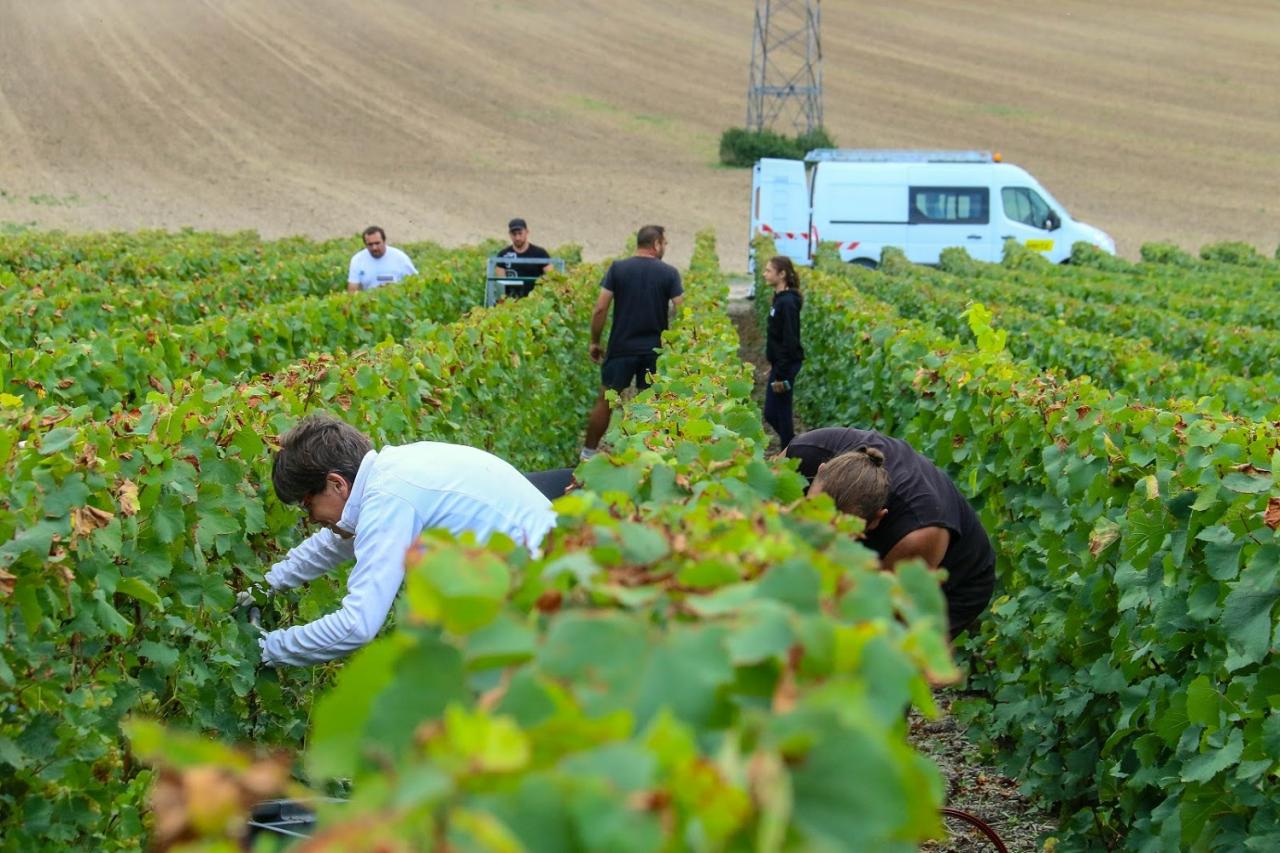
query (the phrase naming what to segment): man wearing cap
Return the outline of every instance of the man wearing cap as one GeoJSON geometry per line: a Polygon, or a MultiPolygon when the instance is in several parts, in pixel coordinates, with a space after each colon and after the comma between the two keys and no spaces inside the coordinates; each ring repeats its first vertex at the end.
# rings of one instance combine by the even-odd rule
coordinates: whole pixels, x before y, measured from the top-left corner
{"type": "Polygon", "coordinates": [[[526,221],[522,218],[512,218],[507,226],[511,242],[497,253],[497,257],[508,261],[495,266],[495,274],[502,277],[518,277],[525,280],[520,286],[506,287],[506,295],[517,298],[529,295],[540,276],[552,270],[551,264],[546,261],[550,256],[546,249],[529,242],[529,233],[526,221]],[[521,258],[534,259],[520,263],[521,258]]]}
{"type": "Polygon", "coordinates": [[[397,282],[409,275],[415,275],[418,271],[406,253],[399,249],[388,245],[384,230],[377,225],[368,227],[363,233],[364,249],[356,253],[350,261],[348,279],[348,292],[376,289],[386,284],[397,282]]]}

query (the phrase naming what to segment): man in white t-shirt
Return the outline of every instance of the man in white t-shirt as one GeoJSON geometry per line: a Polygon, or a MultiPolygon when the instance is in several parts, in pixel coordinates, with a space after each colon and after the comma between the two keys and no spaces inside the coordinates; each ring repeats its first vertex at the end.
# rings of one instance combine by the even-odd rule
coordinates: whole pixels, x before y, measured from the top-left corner
{"type": "Polygon", "coordinates": [[[389,283],[397,282],[409,275],[417,274],[417,270],[408,256],[401,250],[387,245],[384,230],[377,226],[370,226],[363,233],[365,248],[352,257],[349,268],[348,285],[349,292],[373,289],[389,283]]]}
{"type": "MultiPolygon", "coordinates": [[[[535,553],[557,519],[548,499],[519,471],[500,458],[473,447],[426,441],[374,450],[369,438],[342,420],[325,414],[312,414],[283,436],[273,463],[272,478],[277,497],[286,504],[302,504],[311,520],[324,527],[293,549],[264,576],[270,591],[290,589],[315,579],[346,561],[355,560],[339,610],[309,623],[267,633],[260,641],[263,664],[307,666],[347,655],[372,641],[385,621],[405,576],[405,553],[425,529],[445,528],[457,535],[471,530],[480,542],[499,532],[535,553]]],[[[245,605],[252,594],[241,593],[245,605]]]]}

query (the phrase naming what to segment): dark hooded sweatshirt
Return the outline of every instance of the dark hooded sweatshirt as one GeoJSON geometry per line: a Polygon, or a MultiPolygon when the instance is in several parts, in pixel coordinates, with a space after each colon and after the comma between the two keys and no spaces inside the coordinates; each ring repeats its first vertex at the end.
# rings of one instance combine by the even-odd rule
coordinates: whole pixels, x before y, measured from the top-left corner
{"type": "Polygon", "coordinates": [[[803,299],[798,291],[788,288],[774,294],[767,326],[766,357],[772,367],[786,375],[791,375],[798,370],[804,359],[804,352],[801,342],[800,313],[803,299]]]}

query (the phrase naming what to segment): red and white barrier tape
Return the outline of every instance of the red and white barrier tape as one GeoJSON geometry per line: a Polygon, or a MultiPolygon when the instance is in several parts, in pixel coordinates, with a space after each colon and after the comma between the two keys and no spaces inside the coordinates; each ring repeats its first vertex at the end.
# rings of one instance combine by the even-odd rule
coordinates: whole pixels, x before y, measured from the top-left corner
{"type": "MultiPolygon", "coordinates": [[[[778,232],[766,223],[762,223],[759,227],[760,233],[776,238],[795,239],[809,239],[814,245],[820,242],[817,226],[812,226],[808,234],[792,232],[778,232]]],[[[851,251],[860,245],[860,241],[851,241],[844,243],[838,243],[837,248],[851,251]]]]}

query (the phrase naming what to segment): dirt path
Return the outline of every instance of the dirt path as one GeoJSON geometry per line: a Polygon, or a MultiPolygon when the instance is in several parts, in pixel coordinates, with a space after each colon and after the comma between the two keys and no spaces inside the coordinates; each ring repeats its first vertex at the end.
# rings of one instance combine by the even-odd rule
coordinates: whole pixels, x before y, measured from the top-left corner
{"type": "MultiPolygon", "coordinates": [[[[266,4],[239,0],[0,0],[0,223],[85,229],[189,226],[229,230],[253,228],[268,236],[353,234],[372,221],[387,227],[393,242],[427,237],[451,244],[500,235],[509,216],[525,215],[539,244],[584,243],[592,259],[617,250],[639,223],[661,221],[673,232],[672,260],[687,263],[695,229],[714,226],[727,267],[744,268],[749,173],[715,166],[719,133],[744,121],[753,6],[740,0],[652,0],[643,13],[607,0],[448,3],[437,0],[281,0],[266,4]]],[[[852,147],[992,147],[1031,171],[1077,216],[1110,231],[1131,255],[1142,241],[1170,237],[1192,248],[1215,239],[1248,239],[1270,253],[1280,238],[1280,87],[1280,4],[1241,0],[1138,0],[1121,4],[1090,0],[992,0],[979,8],[947,0],[910,0],[894,4],[823,4],[825,120],[839,142],[852,147]]]]}
{"type": "MultiPolygon", "coordinates": [[[[940,719],[930,721],[913,712],[910,722],[909,739],[915,747],[931,757],[939,765],[946,782],[945,805],[975,815],[995,829],[1011,852],[1038,851],[1037,839],[1053,831],[1055,824],[1046,812],[1018,793],[1017,782],[978,760],[975,748],[966,738],[963,728],[949,712],[954,691],[943,689],[935,692],[935,700],[942,711],[940,719]]],[[[741,358],[755,366],[754,399],[761,405],[768,366],[763,353],[764,341],[756,322],[754,302],[748,300],[749,280],[742,276],[731,278],[729,311],[737,326],[741,358]]],[[[923,850],[932,852],[976,853],[993,850],[963,823],[951,819],[946,825],[954,836],[945,843],[926,845],[923,850]]],[[[771,441],[768,453],[776,452],[777,437],[769,430],[771,441]]],[[[809,428],[797,421],[797,433],[809,428]]]]}

